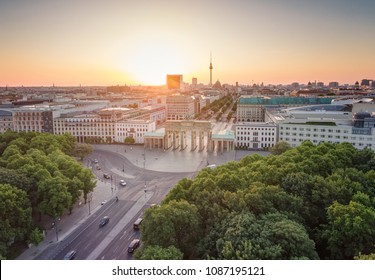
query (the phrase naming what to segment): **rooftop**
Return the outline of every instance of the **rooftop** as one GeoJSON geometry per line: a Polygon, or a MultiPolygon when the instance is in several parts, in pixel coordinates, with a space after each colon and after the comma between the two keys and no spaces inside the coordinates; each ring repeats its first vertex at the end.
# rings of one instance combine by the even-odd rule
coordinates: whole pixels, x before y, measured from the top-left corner
{"type": "Polygon", "coordinates": [[[239,99],[239,104],[244,105],[284,105],[299,104],[303,105],[324,104],[331,104],[333,98],[321,97],[323,98],[315,97],[289,97],[284,96],[272,97],[265,97],[259,96],[255,97],[249,96],[244,96],[239,99]]]}

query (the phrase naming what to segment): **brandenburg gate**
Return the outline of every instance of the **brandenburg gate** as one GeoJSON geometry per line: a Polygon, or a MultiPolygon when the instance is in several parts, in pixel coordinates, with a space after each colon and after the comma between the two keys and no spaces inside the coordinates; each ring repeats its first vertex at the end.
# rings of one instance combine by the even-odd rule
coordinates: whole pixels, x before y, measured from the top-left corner
{"type": "Polygon", "coordinates": [[[192,151],[198,148],[199,151],[202,151],[206,146],[208,151],[210,151],[210,147],[212,147],[211,140],[212,132],[211,127],[211,123],[208,121],[184,120],[178,121],[167,121],[165,127],[164,133],[145,133],[145,146],[149,148],[161,148],[168,149],[172,148],[174,150],[178,149],[183,150],[187,147],[187,136],[190,136],[190,146],[192,151]],[[205,136],[207,140],[206,145],[204,144],[205,136]]]}
{"type": "Polygon", "coordinates": [[[227,132],[224,134],[212,134],[212,124],[208,121],[186,120],[166,121],[165,128],[157,131],[145,133],[144,137],[145,141],[145,147],[150,149],[155,148],[159,148],[176,150],[177,149],[184,150],[188,145],[188,140],[190,137],[190,146],[192,152],[198,148],[199,152],[206,148],[208,152],[219,151],[223,152],[225,150],[229,151],[234,149],[234,134],[227,132]]]}

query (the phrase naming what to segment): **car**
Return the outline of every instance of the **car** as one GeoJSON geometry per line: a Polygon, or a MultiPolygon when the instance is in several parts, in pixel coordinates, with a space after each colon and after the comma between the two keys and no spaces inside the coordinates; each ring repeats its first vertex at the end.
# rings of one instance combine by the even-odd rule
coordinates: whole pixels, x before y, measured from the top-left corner
{"type": "Polygon", "coordinates": [[[143,220],[142,218],[138,218],[133,225],[134,230],[139,230],[141,224],[143,220]]]}
{"type": "Polygon", "coordinates": [[[101,170],[101,166],[100,165],[96,165],[96,170],[101,170]]]}
{"type": "Polygon", "coordinates": [[[98,162],[98,160],[96,159],[94,159],[94,163],[97,164],[98,162]]]}
{"type": "Polygon", "coordinates": [[[106,225],[109,221],[109,217],[107,216],[105,216],[100,220],[99,227],[102,227],[106,225]]]}
{"type": "Polygon", "coordinates": [[[138,239],[133,239],[129,245],[128,248],[128,253],[132,253],[134,252],[136,248],[138,248],[140,244],[140,240],[138,239]]]}
{"type": "Polygon", "coordinates": [[[101,205],[105,205],[103,204],[107,203],[107,200],[103,200],[101,203],[101,205]]]}
{"type": "Polygon", "coordinates": [[[103,177],[106,179],[110,179],[112,177],[107,173],[103,173],[103,177]]]}
{"type": "Polygon", "coordinates": [[[70,251],[64,256],[64,260],[72,260],[76,257],[77,251],[73,250],[70,251]]]}
{"type": "Polygon", "coordinates": [[[127,183],[123,180],[120,180],[119,183],[121,186],[126,186],[127,183]]]}

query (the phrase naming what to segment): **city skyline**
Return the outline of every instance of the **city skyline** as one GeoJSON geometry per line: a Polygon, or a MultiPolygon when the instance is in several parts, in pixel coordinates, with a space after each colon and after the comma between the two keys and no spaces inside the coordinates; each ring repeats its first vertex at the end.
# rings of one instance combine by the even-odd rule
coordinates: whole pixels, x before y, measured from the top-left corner
{"type": "Polygon", "coordinates": [[[160,1],[148,3],[148,1],[78,1],[10,1],[0,2],[0,36],[2,40],[0,47],[0,86],[48,86],[54,84],[61,86],[130,84],[157,85],[165,84],[166,74],[182,74],[186,83],[196,77],[199,83],[208,84],[210,79],[210,55],[212,51],[212,81],[220,80],[221,83],[240,84],[262,83],[267,84],[289,84],[293,82],[305,83],[317,81],[325,82],[337,81],[341,84],[353,84],[358,80],[375,78],[375,53],[373,49],[375,42],[373,35],[375,5],[374,1],[362,0],[354,2],[333,0],[327,1],[266,1],[203,1],[160,1]]]}

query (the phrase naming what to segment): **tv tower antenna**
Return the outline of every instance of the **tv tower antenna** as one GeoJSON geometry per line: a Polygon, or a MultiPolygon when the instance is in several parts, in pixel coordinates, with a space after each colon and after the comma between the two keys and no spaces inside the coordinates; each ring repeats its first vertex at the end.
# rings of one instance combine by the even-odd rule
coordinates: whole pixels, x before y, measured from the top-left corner
{"type": "Polygon", "coordinates": [[[209,86],[212,87],[212,68],[213,70],[212,61],[212,52],[210,52],[210,67],[209,65],[210,73],[210,79],[209,86]]]}

